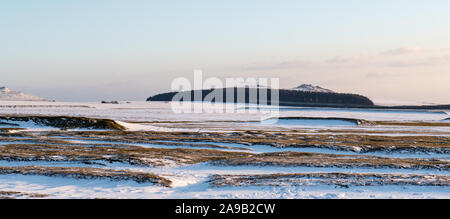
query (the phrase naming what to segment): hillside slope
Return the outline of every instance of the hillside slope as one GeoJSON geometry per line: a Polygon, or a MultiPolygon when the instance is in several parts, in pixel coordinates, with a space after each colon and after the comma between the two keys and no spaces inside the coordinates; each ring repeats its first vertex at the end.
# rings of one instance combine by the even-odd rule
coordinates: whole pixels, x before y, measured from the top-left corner
{"type": "Polygon", "coordinates": [[[0,101],[49,101],[47,99],[32,95],[27,94],[23,92],[13,90],[6,87],[0,87],[0,101]]]}

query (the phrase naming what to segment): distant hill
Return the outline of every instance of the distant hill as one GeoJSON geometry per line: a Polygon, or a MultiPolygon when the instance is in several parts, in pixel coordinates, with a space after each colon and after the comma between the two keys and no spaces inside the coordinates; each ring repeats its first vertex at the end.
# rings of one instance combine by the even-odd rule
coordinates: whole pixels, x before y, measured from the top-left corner
{"type": "Polygon", "coordinates": [[[31,95],[18,91],[13,90],[6,87],[0,87],[0,101],[49,101],[49,100],[37,96],[31,95]]]}
{"type": "Polygon", "coordinates": [[[315,86],[310,84],[303,84],[297,87],[293,88],[293,90],[309,92],[313,92],[330,93],[337,93],[333,91],[328,89],[323,88],[319,86],[315,86]]]}
{"type": "MultiPolygon", "coordinates": [[[[280,90],[273,90],[279,92],[279,104],[282,106],[309,106],[332,107],[371,107],[375,105],[370,99],[364,96],[355,94],[346,94],[330,92],[314,92],[298,90],[292,90],[282,89],[280,90]]],[[[250,100],[249,93],[255,92],[259,95],[256,96],[265,95],[262,92],[266,91],[268,99],[270,100],[272,89],[247,88],[223,88],[222,87],[223,97],[223,102],[227,102],[226,89],[234,89],[234,103],[259,103],[258,100],[250,100]],[[244,89],[245,94],[246,94],[244,99],[238,101],[237,98],[238,89],[241,91],[244,89]]],[[[172,101],[173,97],[179,93],[184,95],[182,96],[187,96],[191,95],[191,100],[193,100],[195,91],[184,91],[182,92],[172,92],[159,94],[148,98],[147,101],[172,101]]],[[[198,90],[202,95],[202,100],[205,101],[205,97],[215,90],[212,89],[207,90],[198,90]]],[[[215,103],[215,100],[211,101],[215,103]]],[[[271,105],[270,101],[268,104],[271,105]]]]}

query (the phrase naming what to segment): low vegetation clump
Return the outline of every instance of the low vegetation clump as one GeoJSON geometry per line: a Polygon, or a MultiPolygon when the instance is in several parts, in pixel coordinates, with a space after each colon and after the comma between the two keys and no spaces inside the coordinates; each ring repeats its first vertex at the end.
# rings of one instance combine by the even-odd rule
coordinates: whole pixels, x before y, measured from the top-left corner
{"type": "Polygon", "coordinates": [[[95,168],[67,167],[50,167],[28,166],[22,167],[0,167],[0,174],[10,174],[33,175],[37,175],[55,177],[69,177],[77,179],[107,179],[115,181],[131,180],[140,183],[151,183],[163,186],[170,187],[171,181],[162,177],[149,173],[134,172],[130,171],[122,170],[115,170],[95,168]]]}
{"type": "Polygon", "coordinates": [[[405,126],[422,127],[450,127],[450,123],[442,122],[396,122],[382,121],[378,121],[374,123],[377,125],[392,126],[405,126]]]}
{"type": "Polygon", "coordinates": [[[346,167],[353,168],[357,167],[378,168],[414,169],[430,169],[449,170],[450,165],[450,161],[445,160],[431,159],[407,158],[392,158],[372,156],[354,155],[344,155],[328,154],[312,153],[290,152],[282,152],[278,153],[271,153],[257,154],[249,156],[218,160],[211,162],[217,165],[221,165],[240,166],[244,165],[261,166],[297,166],[320,167],[346,167]]]}
{"type": "Polygon", "coordinates": [[[20,126],[14,122],[33,122],[38,125],[47,126],[63,129],[75,129],[79,128],[92,129],[121,130],[126,130],[126,128],[117,123],[113,120],[107,119],[101,119],[81,117],[59,116],[0,116],[0,121],[5,124],[12,126],[20,126]]]}
{"type": "Polygon", "coordinates": [[[377,123],[366,120],[360,119],[346,118],[328,117],[280,117],[278,118],[273,118],[271,119],[288,120],[334,120],[343,121],[347,122],[352,123],[355,125],[363,125],[367,126],[374,125],[377,123]]]}
{"type": "Polygon", "coordinates": [[[0,128],[0,133],[8,133],[12,131],[16,131],[25,130],[25,128],[0,128]]]}
{"type": "Polygon", "coordinates": [[[306,186],[329,185],[343,187],[347,188],[353,186],[380,186],[395,185],[432,186],[450,186],[450,176],[444,175],[428,175],[406,174],[386,174],[364,173],[297,173],[293,174],[278,174],[256,175],[214,175],[210,177],[209,182],[213,186],[217,187],[232,186],[306,186]]]}
{"type": "Polygon", "coordinates": [[[51,196],[47,194],[32,193],[28,193],[12,191],[0,191],[0,199],[9,199],[26,198],[30,198],[34,199],[39,198],[45,198],[51,196]]]}
{"type": "Polygon", "coordinates": [[[428,135],[393,136],[385,135],[363,135],[356,133],[315,133],[301,134],[294,132],[247,131],[243,132],[218,133],[214,132],[210,133],[206,132],[172,132],[168,133],[152,132],[103,131],[85,131],[83,132],[49,132],[44,135],[53,136],[83,138],[87,138],[115,142],[138,143],[151,143],[157,141],[190,142],[232,143],[244,145],[267,145],[280,148],[296,147],[313,148],[324,148],[337,150],[352,151],[362,153],[378,151],[392,152],[399,151],[419,152],[450,153],[450,136],[428,135]]]}
{"type": "Polygon", "coordinates": [[[382,168],[387,167],[391,168],[412,169],[431,169],[448,170],[450,161],[437,159],[401,158],[390,158],[373,156],[357,155],[343,155],[312,153],[290,152],[269,153],[257,154],[241,152],[230,152],[217,150],[195,149],[183,149],[145,148],[136,146],[98,145],[68,145],[46,144],[10,144],[0,147],[0,160],[13,161],[44,161],[77,162],[88,164],[104,164],[117,162],[131,165],[146,166],[164,166],[167,160],[178,165],[187,165],[207,162],[217,165],[221,165],[236,166],[241,165],[264,166],[300,166],[323,167],[359,167],[382,168]]]}
{"type": "Polygon", "coordinates": [[[49,161],[91,163],[93,164],[112,163],[117,162],[131,165],[146,166],[160,166],[165,163],[160,160],[168,160],[180,165],[193,164],[236,157],[250,155],[247,153],[237,153],[215,150],[189,149],[174,149],[152,148],[145,148],[136,146],[116,145],[70,145],[48,144],[9,144],[0,147],[0,160],[13,161],[49,161]]]}

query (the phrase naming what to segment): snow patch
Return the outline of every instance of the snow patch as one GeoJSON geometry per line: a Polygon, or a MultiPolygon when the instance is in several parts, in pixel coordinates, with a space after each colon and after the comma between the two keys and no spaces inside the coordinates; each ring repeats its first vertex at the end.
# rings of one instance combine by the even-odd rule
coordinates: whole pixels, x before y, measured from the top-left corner
{"type": "Polygon", "coordinates": [[[326,89],[319,86],[315,86],[310,84],[303,84],[299,86],[292,89],[295,90],[308,92],[312,92],[329,93],[335,93],[335,92],[329,89],[326,89]]]}
{"type": "Polygon", "coordinates": [[[6,87],[0,87],[0,100],[11,101],[49,101],[45,99],[37,96],[27,94],[19,91],[15,91],[6,87]]]}
{"type": "Polygon", "coordinates": [[[147,131],[166,132],[170,132],[185,131],[187,130],[170,128],[161,127],[150,125],[146,125],[133,123],[129,123],[120,121],[117,121],[115,122],[124,127],[129,131],[147,131]]]}

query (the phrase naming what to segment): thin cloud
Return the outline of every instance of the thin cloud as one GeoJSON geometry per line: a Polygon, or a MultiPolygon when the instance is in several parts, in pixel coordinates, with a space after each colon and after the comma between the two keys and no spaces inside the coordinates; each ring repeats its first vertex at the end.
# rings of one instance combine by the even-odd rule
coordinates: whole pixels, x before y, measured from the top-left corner
{"type": "Polygon", "coordinates": [[[348,63],[354,60],[355,59],[347,58],[337,57],[335,58],[326,60],[326,63],[337,64],[348,63]]]}
{"type": "Polygon", "coordinates": [[[429,66],[450,63],[450,54],[445,49],[424,49],[420,47],[400,47],[400,48],[389,50],[376,54],[363,53],[358,55],[350,56],[337,56],[333,58],[322,60],[293,60],[275,63],[263,63],[246,66],[240,66],[239,69],[243,69],[249,71],[268,71],[296,69],[308,68],[309,69],[332,69],[339,68],[362,67],[382,67],[403,68],[421,66],[429,66]],[[418,54],[414,56],[406,56],[406,54],[418,54]]]}
{"type": "Polygon", "coordinates": [[[384,78],[393,76],[392,74],[384,73],[369,73],[364,76],[367,78],[384,78]]]}
{"type": "Polygon", "coordinates": [[[407,60],[391,62],[386,65],[389,67],[406,67],[425,66],[430,66],[442,64],[446,63],[450,63],[450,55],[444,55],[442,56],[436,56],[420,59],[411,60],[407,60]]]}
{"type": "Polygon", "coordinates": [[[410,54],[419,53],[425,50],[421,47],[401,47],[399,48],[393,49],[382,52],[381,55],[395,56],[400,55],[405,55],[410,54]]]}
{"type": "Polygon", "coordinates": [[[351,63],[355,63],[370,60],[374,58],[374,56],[368,53],[362,53],[357,55],[346,57],[340,57],[340,56],[332,58],[332,59],[325,60],[325,63],[330,64],[340,64],[351,63]]]}

